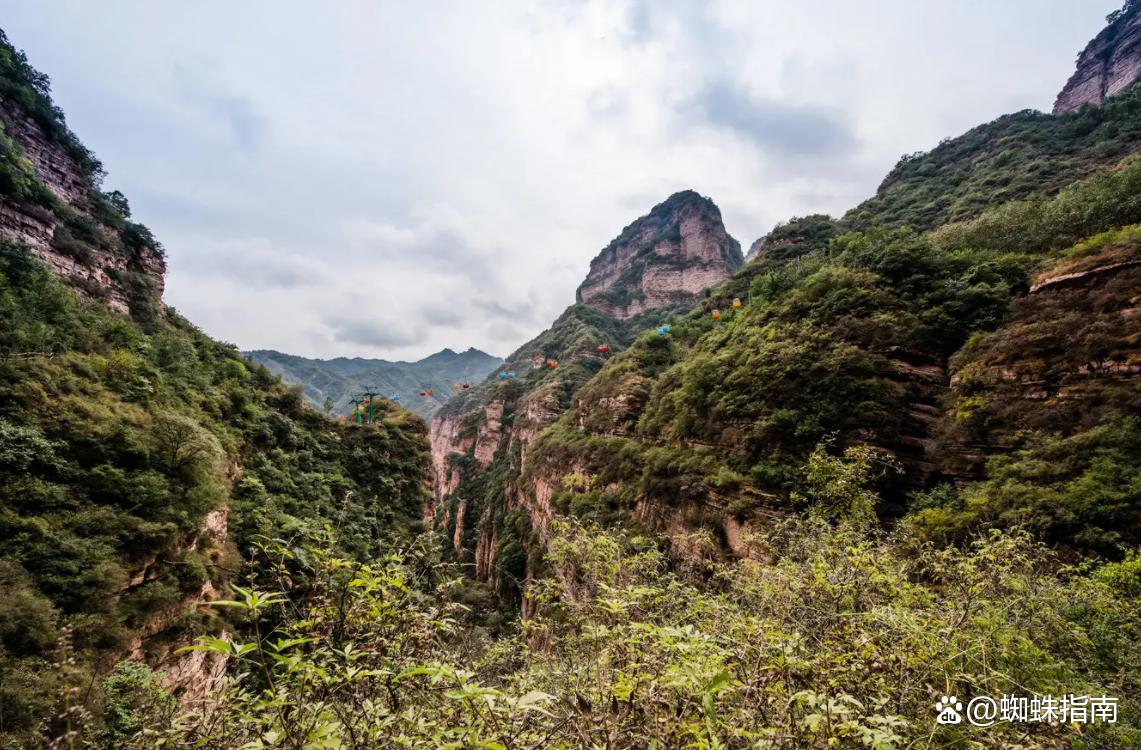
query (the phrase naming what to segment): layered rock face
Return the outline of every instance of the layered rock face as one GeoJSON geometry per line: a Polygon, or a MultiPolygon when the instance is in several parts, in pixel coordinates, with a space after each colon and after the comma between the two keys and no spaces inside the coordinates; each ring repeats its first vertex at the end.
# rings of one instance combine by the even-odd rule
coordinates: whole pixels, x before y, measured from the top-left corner
{"type": "Polygon", "coordinates": [[[981,474],[983,457],[998,450],[1009,450],[1030,430],[1066,436],[1087,431],[1102,422],[1110,412],[1123,408],[1141,412],[1141,353],[1136,346],[1141,337],[1141,243],[1128,231],[1111,236],[1104,246],[1093,253],[1068,259],[1038,276],[1027,295],[1014,301],[1006,325],[953,357],[949,411],[944,420],[944,463],[951,472],[981,474]]]}
{"type": "Polygon", "coordinates": [[[1079,56],[1076,70],[1058,96],[1053,109],[1054,115],[1075,111],[1086,105],[1100,105],[1108,98],[1129,88],[1141,78],[1141,3],[1131,1],[1120,11],[1110,16],[1110,24],[1089,43],[1079,56]]]}
{"type": "MultiPolygon", "coordinates": [[[[525,476],[532,449],[542,432],[570,407],[575,391],[643,329],[638,314],[691,304],[704,290],[725,280],[743,263],[739,244],[727,234],[716,204],[690,190],[675,194],[630,225],[595,258],[574,304],[547,330],[509,356],[500,369],[517,372],[518,379],[501,381],[493,376],[455,403],[447,405],[432,421],[430,435],[434,476],[434,507],[425,508],[424,520],[447,533],[457,558],[474,563],[477,575],[499,589],[505,574],[517,583],[531,574],[531,553],[544,545],[554,513],[550,503],[570,468],[556,467],[525,476]],[[604,342],[608,348],[602,354],[596,350],[604,342]]],[[[636,405],[616,401],[613,405],[616,418],[636,405]]]]}
{"type": "Polygon", "coordinates": [[[743,262],[739,243],[726,233],[719,210],[713,202],[691,190],[675,194],[629,226],[592,261],[589,273],[576,292],[577,301],[591,306],[618,320],[626,320],[646,311],[679,303],[728,278],[743,262]]]}
{"type": "Polygon", "coordinates": [[[123,226],[113,226],[95,215],[93,203],[96,193],[82,167],[65,145],[59,142],[34,118],[13,101],[0,99],[0,126],[30,164],[38,181],[47,189],[54,200],[43,202],[21,200],[9,194],[0,195],[0,236],[24,243],[53,271],[85,297],[100,299],[117,312],[128,314],[135,299],[141,294],[156,301],[162,298],[166,265],[161,251],[146,234],[134,232],[128,245],[126,231],[140,228],[125,221],[123,226]],[[83,250],[77,252],[76,235],[81,235],[83,250]]]}

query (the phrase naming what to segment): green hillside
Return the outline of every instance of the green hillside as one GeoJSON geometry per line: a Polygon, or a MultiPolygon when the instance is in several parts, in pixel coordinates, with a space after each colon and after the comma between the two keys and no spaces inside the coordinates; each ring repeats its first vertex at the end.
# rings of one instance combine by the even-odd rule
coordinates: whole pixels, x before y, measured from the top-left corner
{"type": "MultiPolygon", "coordinates": [[[[1046,517],[1017,517],[1050,532],[1056,542],[1113,553],[1112,540],[1134,546],[1141,541],[1135,501],[1141,460],[1136,452],[1137,320],[1130,316],[1138,258],[1132,225],[1141,220],[1141,163],[1131,162],[1062,191],[1056,198],[1006,204],[970,221],[927,233],[879,228],[836,236],[826,248],[787,261],[762,259],[746,267],[663,337],[647,332],[582,388],[570,410],[532,452],[532,474],[572,465],[605,491],[566,490],[563,502],[601,520],[641,502],[721,504],[742,516],[769,508],[797,509],[805,496],[803,462],[820,443],[840,452],[848,445],[871,444],[888,450],[903,463],[880,487],[888,494],[880,514],[898,515],[914,504],[962,507],[956,484],[984,476],[980,463],[989,455],[1062,437],[1066,459],[1054,476],[1039,475],[1037,492],[1052,492],[1053,517],[1068,517],[1066,534],[1046,517]],[[1035,398],[1012,401],[1000,396],[1001,380],[965,377],[972,357],[995,346],[1028,348],[1004,355],[1048,362],[1052,375],[1033,379],[1035,398]],[[1059,302],[1041,291],[1026,297],[1037,275],[1067,274],[1079,260],[1089,268],[1109,268],[1095,297],[1059,302]],[[713,321],[709,311],[751,294],[752,304],[713,321]],[[618,395],[632,408],[619,418],[600,405],[618,395]],[[1115,501],[1103,505],[1081,498],[1098,484],[1115,501]],[[1114,456],[1115,471],[1092,475],[1106,450],[1114,456]],[[1045,330],[1011,335],[1027,325],[1059,328],[1046,348],[1045,330]],[[1082,389],[1057,397],[1068,381],[1081,381],[1082,389]],[[1107,364],[1093,371],[1083,369],[1086,361],[1107,364]],[[1077,306],[1060,320],[1058,307],[1077,306]],[[948,366],[957,380],[947,391],[948,366]]],[[[985,484],[995,503],[1012,504],[1008,518],[1042,505],[1013,483],[985,484]]]]}
{"type": "Polygon", "coordinates": [[[303,403],[300,395],[226,345],[211,340],[173,312],[145,325],[110,313],[100,303],[81,303],[23,249],[5,241],[0,247],[0,316],[7,322],[0,336],[0,600],[0,655],[5,665],[0,688],[0,736],[11,740],[35,729],[57,709],[57,687],[100,676],[122,656],[136,633],[159,617],[164,627],[142,647],[154,660],[199,634],[227,627],[213,615],[195,609],[204,586],[223,589],[265,538],[306,539],[335,522],[341,550],[367,558],[418,528],[426,447],[419,419],[394,409],[375,426],[342,428],[303,403]],[[216,540],[202,525],[205,515],[228,508],[228,533],[216,540]],[[75,661],[64,674],[52,668],[59,642],[65,642],[75,661]]]}
{"type": "Polygon", "coordinates": [[[846,228],[865,229],[877,224],[891,227],[908,226],[921,231],[973,217],[988,207],[1039,196],[1052,196],[1063,188],[1136,152],[1141,138],[1141,89],[1136,88],[1108,100],[1103,106],[1057,116],[1029,110],[1006,115],[955,138],[947,138],[931,151],[904,155],[880,185],[876,195],[848,212],[843,219],[846,228]]]}
{"type": "MultiPolygon", "coordinates": [[[[47,82],[0,36],[0,106],[18,107],[47,134],[49,144],[80,166],[84,178],[73,200],[46,187],[18,140],[0,131],[0,203],[5,217],[22,216],[55,228],[48,251],[95,270],[99,257],[123,264],[108,287],[92,281],[68,287],[4,224],[0,239],[0,747],[35,747],[79,724],[98,734],[107,696],[102,679],[125,657],[173,668],[183,657],[175,650],[201,635],[234,631],[234,619],[224,611],[200,607],[257,566],[267,540],[282,539],[299,546],[335,529],[337,551],[354,560],[372,558],[419,531],[427,453],[423,422],[410,413],[391,406],[372,427],[343,427],[306,405],[300,393],[232,348],[207,337],[172,309],[161,307],[149,269],[135,262],[156,244],[146,228],[129,220],[124,197],[97,191],[102,168],[70,131],[48,95],[47,82]],[[107,305],[126,289],[130,314],[119,314],[107,305]]],[[[299,562],[294,574],[303,581],[307,565],[299,562]]]]}

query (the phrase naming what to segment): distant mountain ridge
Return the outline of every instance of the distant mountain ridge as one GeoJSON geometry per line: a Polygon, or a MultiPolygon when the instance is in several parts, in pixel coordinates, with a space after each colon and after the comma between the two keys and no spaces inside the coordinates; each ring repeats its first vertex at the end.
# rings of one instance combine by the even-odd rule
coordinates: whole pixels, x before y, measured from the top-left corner
{"type": "Polygon", "coordinates": [[[271,350],[257,350],[243,353],[254,362],[263,365],[287,383],[301,385],[306,399],[323,410],[326,397],[333,401],[333,415],[348,414],[352,407],[351,401],[369,387],[388,398],[399,396],[401,405],[423,418],[428,419],[455,393],[454,384],[482,382],[503,360],[473,347],[459,354],[448,347],[438,352],[415,362],[340,357],[327,360],[303,357],[271,350]],[[418,393],[430,389],[434,395],[422,398],[418,393]]]}

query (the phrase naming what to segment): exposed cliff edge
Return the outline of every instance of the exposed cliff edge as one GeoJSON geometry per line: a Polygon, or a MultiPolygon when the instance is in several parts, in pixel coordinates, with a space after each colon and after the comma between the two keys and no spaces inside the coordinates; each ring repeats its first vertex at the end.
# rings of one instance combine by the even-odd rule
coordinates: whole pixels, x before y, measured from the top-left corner
{"type": "Polygon", "coordinates": [[[1054,115],[1075,111],[1086,105],[1100,106],[1106,99],[1124,91],[1141,79],[1141,3],[1131,0],[1123,8],[1109,16],[1107,27],[1092,40],[1079,55],[1074,73],[1057,97],[1053,110],[1054,115]]]}
{"type": "Polygon", "coordinates": [[[576,299],[620,320],[626,320],[646,311],[679,303],[728,278],[743,262],[739,243],[727,234],[719,210],[713,201],[692,191],[683,191],[673,195],[630,225],[592,261],[588,275],[576,292],[576,299]]]}
{"type": "Polygon", "coordinates": [[[553,511],[549,501],[559,490],[559,477],[521,477],[532,446],[540,434],[572,406],[577,390],[603,367],[607,359],[629,346],[638,335],[690,309],[705,290],[724,281],[743,264],[739,243],[726,233],[717,205],[691,190],[673,195],[629,226],[596,257],[574,303],[546,330],[511,354],[488,380],[445,405],[435,417],[430,430],[434,480],[434,506],[425,509],[425,521],[446,533],[456,558],[474,563],[478,577],[491,581],[497,590],[519,593],[541,549],[553,511]]]}
{"type": "Polygon", "coordinates": [[[51,104],[47,78],[30,67],[23,55],[12,48],[0,34],[0,158],[10,166],[0,187],[0,235],[25,243],[53,271],[84,296],[103,300],[114,310],[124,314],[159,308],[164,284],[165,262],[160,246],[145,227],[130,220],[130,209],[120,193],[102,193],[99,188],[103,168],[69,130],[60,111],[51,104]]]}
{"type": "Polygon", "coordinates": [[[758,256],[764,249],[766,238],[762,237],[754,241],[750,246],[744,257],[744,262],[749,262],[758,256]]]}

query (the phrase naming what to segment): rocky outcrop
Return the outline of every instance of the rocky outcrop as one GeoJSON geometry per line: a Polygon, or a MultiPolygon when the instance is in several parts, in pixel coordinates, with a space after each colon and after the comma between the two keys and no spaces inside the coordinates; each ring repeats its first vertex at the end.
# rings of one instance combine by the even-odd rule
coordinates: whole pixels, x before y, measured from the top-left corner
{"type": "Polygon", "coordinates": [[[51,137],[39,123],[25,112],[16,102],[0,99],[0,118],[3,122],[6,134],[18,143],[33,166],[40,182],[62,201],[70,205],[80,204],[88,197],[89,181],[82,168],[64,146],[51,137]]]}
{"type": "Polygon", "coordinates": [[[588,275],[576,292],[577,300],[620,320],[626,320],[646,311],[678,304],[727,279],[743,262],[739,244],[726,233],[718,208],[712,201],[692,191],[685,191],[676,194],[652,209],[650,213],[631,224],[592,261],[588,275]]]}
{"type": "Polygon", "coordinates": [[[483,406],[483,418],[476,432],[473,453],[474,457],[481,467],[485,468],[491,464],[499,447],[503,434],[502,420],[504,412],[504,404],[502,400],[495,400],[483,406]]]}
{"type": "MultiPolygon", "coordinates": [[[[727,234],[715,203],[691,191],[675,194],[629,226],[592,262],[590,272],[576,294],[578,299],[550,328],[507,358],[502,369],[518,373],[518,379],[504,381],[490,379],[440,411],[431,423],[430,436],[434,474],[433,507],[424,509],[424,522],[446,533],[457,557],[474,562],[477,575],[497,586],[503,571],[497,557],[503,544],[522,543],[518,529],[503,529],[503,515],[522,509],[536,545],[543,545],[554,512],[550,503],[559,490],[562,474],[522,477],[535,441],[570,406],[572,394],[621,346],[621,336],[640,333],[638,321],[627,324],[630,334],[616,334],[625,322],[643,312],[690,303],[707,288],[728,278],[742,263],[739,244],[727,234]],[[596,310],[614,320],[599,326],[596,310]],[[600,343],[608,344],[606,353],[596,351],[600,343]],[[480,480],[465,485],[464,479],[480,480]]],[[[621,396],[604,406],[615,423],[625,421],[638,405],[621,396]]]]}
{"type": "MultiPolygon", "coordinates": [[[[186,635],[177,623],[188,614],[221,597],[212,579],[206,579],[198,590],[151,613],[135,634],[129,648],[129,659],[149,663],[161,673],[161,683],[187,703],[204,701],[217,687],[226,667],[226,658],[214,652],[180,650],[186,635]]],[[[178,546],[170,552],[200,551],[212,559],[221,559],[231,543],[228,532],[229,508],[224,506],[208,513],[203,519],[199,531],[182,550],[178,546]]],[[[134,575],[127,586],[136,587],[150,580],[156,573],[157,556],[134,575]]],[[[219,637],[229,640],[228,633],[222,632],[219,637]]]]}
{"type": "Polygon", "coordinates": [[[68,146],[60,142],[14,101],[0,99],[0,126],[31,165],[37,179],[49,192],[51,199],[38,202],[18,199],[11,195],[0,195],[0,236],[26,244],[47,266],[83,296],[102,300],[118,313],[129,314],[132,306],[144,297],[157,302],[162,297],[166,266],[161,250],[141,227],[121,219],[122,226],[113,226],[96,217],[92,207],[97,191],[68,146]]]}
{"type": "Polygon", "coordinates": [[[749,262],[758,256],[764,248],[766,240],[766,237],[761,237],[754,241],[750,246],[744,257],[744,262],[749,262]]]}
{"type": "Polygon", "coordinates": [[[1141,78],[1141,2],[1130,0],[1123,9],[1109,16],[1109,25],[1090,42],[1078,57],[1076,70],[1058,96],[1053,109],[1054,115],[1075,111],[1086,105],[1100,105],[1108,98],[1129,88],[1141,78]]]}
{"type": "MultiPolygon", "coordinates": [[[[472,440],[460,436],[459,421],[456,417],[441,415],[431,421],[429,435],[434,481],[434,492],[437,503],[457,489],[460,478],[458,469],[453,463],[453,456],[463,455],[470,449],[472,440]]],[[[425,520],[430,520],[434,515],[434,511],[425,515],[425,520]]]]}
{"type": "Polygon", "coordinates": [[[963,472],[980,471],[984,455],[1014,447],[1031,431],[1064,435],[1078,434],[1099,425],[1107,414],[1120,410],[1141,412],[1141,390],[1136,386],[1141,375],[1141,359],[1136,344],[1141,338],[1141,250],[1130,238],[1112,240],[1097,252],[1068,259],[1036,278],[1029,294],[1016,300],[1004,326],[953,357],[949,410],[944,420],[944,463],[963,472]]]}

